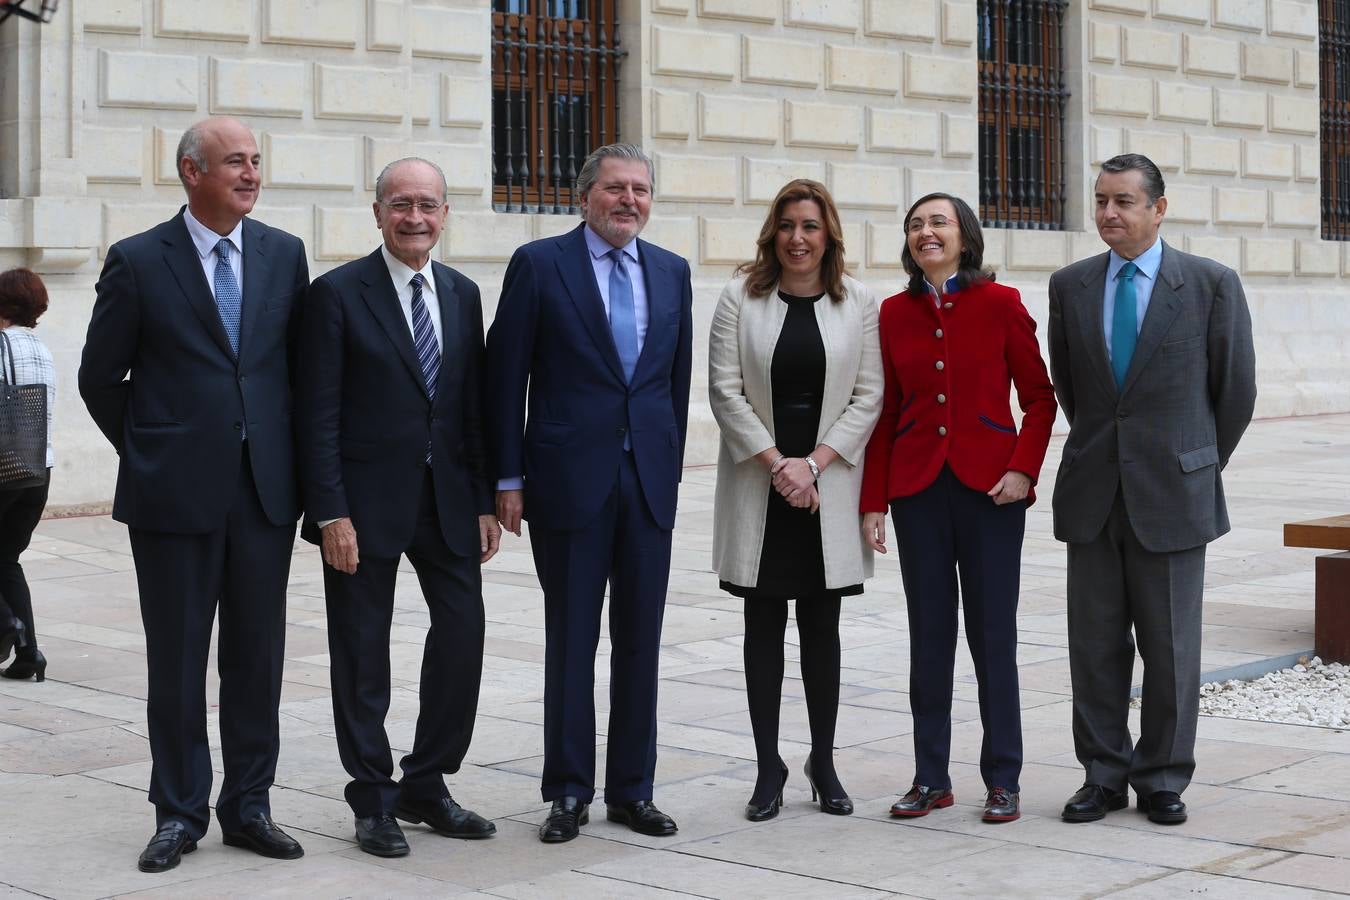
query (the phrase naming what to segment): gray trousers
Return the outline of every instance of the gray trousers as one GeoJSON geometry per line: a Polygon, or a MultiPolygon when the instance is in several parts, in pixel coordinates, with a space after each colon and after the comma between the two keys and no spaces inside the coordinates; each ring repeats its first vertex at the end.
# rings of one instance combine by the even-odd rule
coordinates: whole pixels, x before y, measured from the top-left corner
{"type": "Polygon", "coordinates": [[[1172,553],[1151,553],[1140,544],[1130,524],[1122,497],[1118,493],[1104,529],[1092,542],[1068,544],[1068,634],[1073,697],[1073,733],[1076,755],[1086,771],[1086,782],[1123,792],[1128,783],[1142,796],[1164,790],[1182,793],[1189,783],[1195,767],[1194,748],[1198,709],[1205,545],[1172,553]],[[1140,738],[1132,742],[1128,724],[1130,689],[1136,643],[1144,665],[1140,738]]]}

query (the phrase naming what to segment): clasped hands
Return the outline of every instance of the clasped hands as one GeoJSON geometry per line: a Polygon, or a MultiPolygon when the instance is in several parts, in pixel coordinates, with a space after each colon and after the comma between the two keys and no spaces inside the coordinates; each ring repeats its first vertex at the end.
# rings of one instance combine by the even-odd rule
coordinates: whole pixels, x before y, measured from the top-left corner
{"type": "MultiPolygon", "coordinates": [[[[340,572],[350,575],[355,574],[359,566],[359,548],[356,531],[350,517],[341,517],[325,524],[320,531],[322,555],[325,563],[340,572]]],[[[479,515],[477,519],[480,538],[480,564],[485,563],[497,554],[500,544],[501,531],[495,515],[479,515]]]]}
{"type": "Polygon", "coordinates": [[[803,458],[790,458],[785,456],[776,460],[770,467],[771,481],[774,488],[792,507],[809,509],[813,514],[818,511],[820,503],[819,493],[810,467],[803,458]]]}

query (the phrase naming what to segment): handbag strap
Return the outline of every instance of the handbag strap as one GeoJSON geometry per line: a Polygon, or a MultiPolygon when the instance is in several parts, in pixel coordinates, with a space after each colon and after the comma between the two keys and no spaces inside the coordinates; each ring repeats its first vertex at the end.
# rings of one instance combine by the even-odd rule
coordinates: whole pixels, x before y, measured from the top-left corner
{"type": "Polygon", "coordinates": [[[11,344],[7,334],[4,330],[0,330],[0,384],[17,385],[17,378],[11,344]],[[3,362],[8,359],[8,371],[3,362]]]}

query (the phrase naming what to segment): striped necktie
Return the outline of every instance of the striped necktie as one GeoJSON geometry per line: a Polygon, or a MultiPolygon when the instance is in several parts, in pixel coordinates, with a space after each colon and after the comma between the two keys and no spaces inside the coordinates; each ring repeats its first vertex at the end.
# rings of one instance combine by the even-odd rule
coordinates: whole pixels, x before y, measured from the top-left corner
{"type": "Polygon", "coordinates": [[[412,288],[411,313],[415,348],[424,377],[429,397],[434,403],[441,358],[434,331],[424,300],[423,291],[424,276],[420,272],[413,275],[411,282],[412,288]]]}

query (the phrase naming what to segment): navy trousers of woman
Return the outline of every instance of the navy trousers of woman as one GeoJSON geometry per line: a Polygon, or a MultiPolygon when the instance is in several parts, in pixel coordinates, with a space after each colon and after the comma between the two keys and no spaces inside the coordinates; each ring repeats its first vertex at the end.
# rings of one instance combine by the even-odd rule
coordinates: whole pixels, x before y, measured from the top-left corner
{"type": "Polygon", "coordinates": [[[1016,658],[1016,618],[1026,506],[1025,500],[1000,506],[984,493],[964,486],[945,465],[935,482],[917,494],[892,500],[891,510],[908,610],[911,649],[910,700],[914,723],[915,783],[937,789],[950,789],[951,706],[958,625],[958,588],[965,621],[967,641],[976,672],[983,736],[979,766],[987,788],[1001,787],[1018,793],[1022,758],[1020,707],[1016,658]]]}

